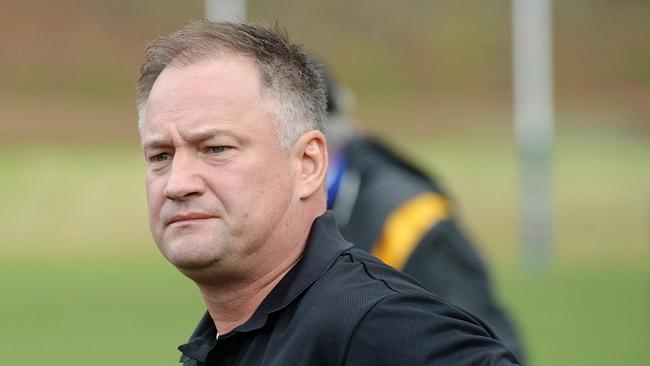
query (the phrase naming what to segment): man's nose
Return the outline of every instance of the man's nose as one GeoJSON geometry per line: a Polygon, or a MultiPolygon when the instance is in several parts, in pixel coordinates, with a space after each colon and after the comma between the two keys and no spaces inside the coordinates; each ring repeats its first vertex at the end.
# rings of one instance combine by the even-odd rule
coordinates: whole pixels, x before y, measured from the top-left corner
{"type": "Polygon", "coordinates": [[[177,150],[173,158],[170,172],[166,184],[164,193],[169,199],[176,200],[183,200],[195,196],[201,196],[205,191],[205,182],[202,176],[200,168],[200,162],[195,154],[189,151],[177,150]]]}

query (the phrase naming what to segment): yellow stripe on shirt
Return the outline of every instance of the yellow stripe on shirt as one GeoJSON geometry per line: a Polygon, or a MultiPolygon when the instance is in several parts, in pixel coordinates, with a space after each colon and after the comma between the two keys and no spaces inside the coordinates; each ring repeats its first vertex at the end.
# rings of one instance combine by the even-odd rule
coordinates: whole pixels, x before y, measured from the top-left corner
{"type": "Polygon", "coordinates": [[[391,266],[402,271],[407,261],[425,234],[440,221],[446,219],[450,216],[450,206],[448,200],[439,194],[431,192],[426,192],[409,199],[388,216],[384,225],[380,238],[372,250],[372,254],[391,266]]]}

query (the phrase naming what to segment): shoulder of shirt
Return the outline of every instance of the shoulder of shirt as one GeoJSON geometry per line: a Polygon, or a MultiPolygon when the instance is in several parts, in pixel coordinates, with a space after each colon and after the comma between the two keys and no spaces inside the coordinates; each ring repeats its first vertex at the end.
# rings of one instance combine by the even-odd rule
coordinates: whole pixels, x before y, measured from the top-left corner
{"type": "Polygon", "coordinates": [[[383,297],[402,293],[411,295],[416,294],[428,298],[436,302],[445,302],[443,300],[428,291],[413,278],[387,265],[380,260],[364,251],[353,247],[341,253],[339,257],[325,275],[319,279],[316,284],[324,293],[330,292],[336,295],[338,299],[346,299],[354,302],[357,293],[363,293],[365,305],[370,301],[379,302],[383,297]]]}
{"type": "Polygon", "coordinates": [[[329,270],[312,285],[302,298],[300,308],[309,309],[310,319],[318,325],[316,333],[331,336],[338,335],[342,341],[347,333],[350,337],[357,327],[370,312],[404,312],[404,317],[419,316],[426,314],[426,320],[455,318],[464,323],[472,324],[486,334],[490,334],[483,322],[474,316],[436,296],[427,290],[411,277],[396,270],[360,249],[351,248],[341,253],[329,270]]]}

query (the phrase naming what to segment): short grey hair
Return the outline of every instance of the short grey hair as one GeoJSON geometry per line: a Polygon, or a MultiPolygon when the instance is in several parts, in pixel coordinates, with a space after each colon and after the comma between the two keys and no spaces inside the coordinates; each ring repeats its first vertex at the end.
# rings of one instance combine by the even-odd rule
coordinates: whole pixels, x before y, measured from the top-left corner
{"type": "Polygon", "coordinates": [[[302,46],[292,43],[289,39],[286,31],[277,25],[266,27],[249,24],[201,20],[192,22],[178,31],[152,42],[147,48],[144,62],[141,67],[138,82],[138,103],[139,129],[143,126],[148,98],[151,90],[160,73],[168,66],[188,66],[210,58],[226,54],[240,55],[251,59],[258,69],[261,83],[261,97],[270,97],[272,101],[271,113],[275,122],[279,145],[286,150],[290,149],[299,137],[306,131],[315,129],[325,132],[326,110],[326,92],[319,65],[304,52],[302,46]]]}

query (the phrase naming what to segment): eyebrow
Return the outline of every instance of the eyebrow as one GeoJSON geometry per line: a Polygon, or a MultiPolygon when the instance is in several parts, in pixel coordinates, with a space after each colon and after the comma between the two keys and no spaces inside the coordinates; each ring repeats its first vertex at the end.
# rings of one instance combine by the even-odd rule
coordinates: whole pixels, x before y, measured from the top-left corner
{"type": "MultiPolygon", "coordinates": [[[[236,136],[233,130],[217,127],[208,127],[197,131],[187,132],[180,131],[180,135],[183,140],[194,143],[204,141],[219,136],[229,136],[239,140],[243,138],[240,136],[236,136]]],[[[170,143],[168,138],[154,136],[143,143],[143,150],[150,150],[168,147],[173,144],[170,143]]]]}
{"type": "Polygon", "coordinates": [[[229,136],[234,137],[234,133],[231,129],[227,129],[220,127],[208,127],[195,131],[187,131],[189,132],[180,131],[180,135],[184,140],[192,142],[199,142],[203,141],[219,136],[229,136]]]}
{"type": "Polygon", "coordinates": [[[153,150],[161,148],[168,147],[170,144],[165,140],[161,138],[153,138],[144,142],[142,146],[143,150],[153,150]]]}

